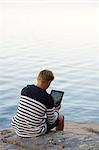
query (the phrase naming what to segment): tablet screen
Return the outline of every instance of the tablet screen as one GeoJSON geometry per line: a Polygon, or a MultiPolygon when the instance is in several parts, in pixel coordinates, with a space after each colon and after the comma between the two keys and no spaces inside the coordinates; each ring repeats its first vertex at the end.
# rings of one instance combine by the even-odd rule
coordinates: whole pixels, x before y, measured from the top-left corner
{"type": "Polygon", "coordinates": [[[51,92],[51,96],[52,96],[54,100],[54,104],[60,104],[64,93],[63,91],[52,90],[51,92]]]}

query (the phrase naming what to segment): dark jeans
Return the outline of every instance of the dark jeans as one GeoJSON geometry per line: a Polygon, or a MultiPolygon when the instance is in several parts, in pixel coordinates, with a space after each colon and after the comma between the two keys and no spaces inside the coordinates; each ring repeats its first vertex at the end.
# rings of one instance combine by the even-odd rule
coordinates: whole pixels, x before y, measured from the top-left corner
{"type": "Polygon", "coordinates": [[[57,119],[52,125],[48,123],[48,121],[46,121],[47,123],[47,131],[49,131],[58,125],[59,125],[60,121],[60,119],[58,117],[57,119]]]}

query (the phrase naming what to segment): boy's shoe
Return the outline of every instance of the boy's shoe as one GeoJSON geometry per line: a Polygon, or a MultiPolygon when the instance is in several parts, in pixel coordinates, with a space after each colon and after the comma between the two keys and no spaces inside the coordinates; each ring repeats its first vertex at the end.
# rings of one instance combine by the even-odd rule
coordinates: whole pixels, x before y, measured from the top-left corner
{"type": "Polygon", "coordinates": [[[60,120],[59,126],[58,124],[56,127],[56,131],[63,131],[64,129],[64,116],[62,115],[61,114],[59,118],[60,120]]]}

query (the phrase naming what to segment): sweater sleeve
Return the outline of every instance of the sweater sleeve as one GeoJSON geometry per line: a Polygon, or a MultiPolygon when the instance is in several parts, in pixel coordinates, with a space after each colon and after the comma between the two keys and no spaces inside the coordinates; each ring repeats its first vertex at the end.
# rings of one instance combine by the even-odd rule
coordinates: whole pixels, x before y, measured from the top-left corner
{"type": "Polygon", "coordinates": [[[56,108],[54,107],[50,109],[47,109],[47,120],[49,124],[53,124],[58,118],[59,117],[59,113],[58,110],[54,109],[56,108]]]}

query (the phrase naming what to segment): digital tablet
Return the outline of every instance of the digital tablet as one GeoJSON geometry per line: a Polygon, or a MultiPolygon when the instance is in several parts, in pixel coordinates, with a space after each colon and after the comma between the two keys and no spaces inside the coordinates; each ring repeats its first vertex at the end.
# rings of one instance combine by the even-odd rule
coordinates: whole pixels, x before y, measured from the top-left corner
{"type": "Polygon", "coordinates": [[[63,97],[64,93],[63,91],[51,90],[51,96],[53,97],[54,101],[54,105],[60,105],[61,102],[63,97]]]}

